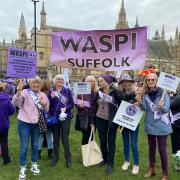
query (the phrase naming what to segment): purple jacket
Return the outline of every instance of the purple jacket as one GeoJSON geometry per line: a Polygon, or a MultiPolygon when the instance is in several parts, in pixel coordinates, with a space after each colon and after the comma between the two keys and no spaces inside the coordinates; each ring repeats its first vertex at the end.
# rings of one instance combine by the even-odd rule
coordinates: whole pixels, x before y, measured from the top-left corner
{"type": "Polygon", "coordinates": [[[4,132],[8,131],[8,130],[10,126],[9,120],[9,116],[15,113],[15,106],[13,106],[9,97],[9,95],[2,92],[0,92],[0,133],[4,133],[4,132]]]}
{"type": "Polygon", "coordinates": [[[64,104],[61,102],[57,96],[53,98],[51,98],[51,94],[53,91],[57,93],[56,89],[54,88],[50,89],[48,93],[48,97],[50,102],[49,113],[51,116],[56,115],[57,119],[58,118],[61,111],[61,107],[62,108],[66,107],[66,111],[67,115],[68,118],[72,118],[72,114],[71,110],[73,109],[74,105],[72,94],[70,89],[63,86],[63,87],[60,93],[67,99],[67,102],[64,104]]]}

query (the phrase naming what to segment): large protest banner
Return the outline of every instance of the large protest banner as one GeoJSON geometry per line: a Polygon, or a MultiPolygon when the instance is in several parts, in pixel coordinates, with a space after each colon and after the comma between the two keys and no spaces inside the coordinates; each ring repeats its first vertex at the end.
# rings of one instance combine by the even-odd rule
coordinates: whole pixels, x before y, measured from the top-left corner
{"type": "Polygon", "coordinates": [[[34,51],[22,49],[16,48],[8,48],[8,60],[7,71],[7,75],[8,77],[25,78],[31,78],[36,76],[36,69],[37,57],[37,53],[34,51]]]}
{"type": "Polygon", "coordinates": [[[136,28],[123,30],[104,30],[90,31],[68,32],[52,32],[52,40],[51,63],[52,63],[58,66],[73,68],[87,69],[108,71],[131,70],[139,69],[143,69],[145,65],[145,61],[147,49],[147,27],[136,28]]]}

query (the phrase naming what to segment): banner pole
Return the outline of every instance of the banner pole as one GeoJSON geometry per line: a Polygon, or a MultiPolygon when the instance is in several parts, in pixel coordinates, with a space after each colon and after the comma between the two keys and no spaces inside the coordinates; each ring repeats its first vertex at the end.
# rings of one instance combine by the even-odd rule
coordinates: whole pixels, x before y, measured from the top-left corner
{"type": "Polygon", "coordinates": [[[122,133],[122,132],[124,128],[125,127],[121,127],[120,130],[121,135],[122,133]]]}
{"type": "Polygon", "coordinates": [[[166,93],[166,90],[164,88],[163,93],[161,99],[162,100],[163,100],[166,93]]]}

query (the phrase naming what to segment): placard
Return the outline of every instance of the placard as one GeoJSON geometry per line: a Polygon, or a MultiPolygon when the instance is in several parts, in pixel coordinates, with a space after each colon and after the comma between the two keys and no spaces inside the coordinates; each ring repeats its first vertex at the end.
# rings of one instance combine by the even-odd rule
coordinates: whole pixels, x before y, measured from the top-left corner
{"type": "Polygon", "coordinates": [[[140,110],[142,109],[132,104],[125,101],[122,101],[116,114],[113,120],[113,122],[119,125],[129,129],[135,131],[144,113],[144,111],[140,110]]]}
{"type": "Polygon", "coordinates": [[[170,74],[163,72],[161,72],[159,77],[158,79],[157,86],[163,89],[174,92],[175,94],[178,87],[180,80],[180,78],[170,74]]]}
{"type": "Polygon", "coordinates": [[[36,75],[36,69],[37,57],[37,53],[34,51],[22,49],[16,48],[8,48],[8,58],[7,71],[7,75],[8,77],[25,78],[34,78],[36,75]]]}
{"type": "Polygon", "coordinates": [[[91,94],[91,84],[90,83],[82,82],[78,82],[74,83],[74,89],[73,87],[74,90],[74,94],[91,94]]]}

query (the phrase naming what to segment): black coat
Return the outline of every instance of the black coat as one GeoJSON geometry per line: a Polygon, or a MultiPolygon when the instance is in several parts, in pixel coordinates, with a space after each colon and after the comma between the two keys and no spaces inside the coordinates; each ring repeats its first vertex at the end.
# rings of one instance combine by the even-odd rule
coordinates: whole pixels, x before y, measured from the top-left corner
{"type": "MultiPolygon", "coordinates": [[[[109,103],[109,117],[108,119],[109,123],[109,127],[111,127],[115,125],[116,124],[112,122],[114,118],[120,104],[122,100],[128,101],[134,98],[135,97],[135,93],[134,92],[128,93],[124,93],[126,92],[120,91],[120,90],[113,87],[110,87],[110,91],[109,96],[112,96],[114,98],[115,102],[116,105],[117,103],[117,106],[113,105],[115,104],[109,103]]],[[[98,91],[94,97],[90,113],[90,122],[93,124],[95,124],[96,115],[98,108],[98,101],[100,97],[99,96],[98,91]]],[[[99,90],[102,91],[102,89],[99,90]]]]}
{"type": "MultiPolygon", "coordinates": [[[[180,95],[176,95],[178,96],[173,97],[171,100],[170,108],[173,115],[178,114],[176,113],[180,113],[180,95]]],[[[180,127],[180,119],[176,120],[174,123],[173,125],[172,123],[173,126],[180,127]]]]}

